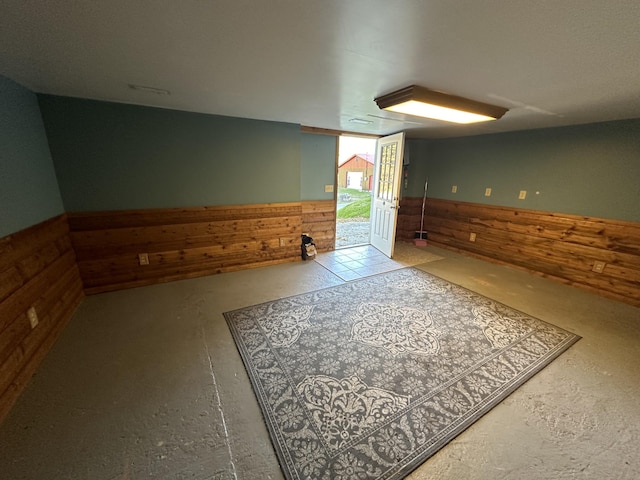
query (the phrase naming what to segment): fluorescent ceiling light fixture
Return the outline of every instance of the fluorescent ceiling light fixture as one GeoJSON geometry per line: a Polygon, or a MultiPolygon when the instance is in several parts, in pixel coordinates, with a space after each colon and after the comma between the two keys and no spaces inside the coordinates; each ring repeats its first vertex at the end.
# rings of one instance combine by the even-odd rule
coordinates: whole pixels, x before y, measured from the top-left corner
{"type": "Polygon", "coordinates": [[[502,117],[509,110],[506,108],[432,90],[414,85],[374,99],[379,108],[389,111],[456,123],[465,124],[496,120],[502,117]]]}
{"type": "Polygon", "coordinates": [[[157,94],[158,95],[170,95],[170,91],[167,90],[154,87],[138,85],[132,84],[127,85],[132,89],[135,90],[140,91],[157,94]]]}

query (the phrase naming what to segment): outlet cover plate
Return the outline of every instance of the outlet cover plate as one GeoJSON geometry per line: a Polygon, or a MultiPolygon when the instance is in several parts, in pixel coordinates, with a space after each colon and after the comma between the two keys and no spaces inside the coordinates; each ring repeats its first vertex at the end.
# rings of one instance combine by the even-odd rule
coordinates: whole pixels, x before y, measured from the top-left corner
{"type": "Polygon", "coordinates": [[[37,314],[35,307],[34,308],[33,306],[28,309],[27,314],[32,330],[33,329],[37,326],[39,322],[37,314]]]}

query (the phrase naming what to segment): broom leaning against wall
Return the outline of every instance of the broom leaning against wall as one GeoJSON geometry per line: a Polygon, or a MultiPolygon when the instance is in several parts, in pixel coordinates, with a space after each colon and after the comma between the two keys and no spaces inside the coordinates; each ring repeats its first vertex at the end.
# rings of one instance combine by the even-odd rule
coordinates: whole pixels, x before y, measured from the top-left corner
{"type": "Polygon", "coordinates": [[[416,231],[415,235],[414,244],[417,246],[427,246],[427,233],[424,229],[424,218],[426,202],[428,185],[428,177],[425,182],[424,192],[422,206],[421,219],[420,230],[416,231]]]}

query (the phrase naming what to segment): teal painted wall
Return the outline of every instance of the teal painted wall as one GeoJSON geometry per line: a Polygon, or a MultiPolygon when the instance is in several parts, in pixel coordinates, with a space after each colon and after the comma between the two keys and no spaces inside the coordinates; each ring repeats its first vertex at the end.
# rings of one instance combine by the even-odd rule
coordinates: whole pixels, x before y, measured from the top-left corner
{"type": "Polygon", "coordinates": [[[87,211],[244,204],[300,201],[300,129],[298,125],[243,119],[63,97],[40,95],[39,101],[66,211],[87,211]]]}
{"type": "Polygon", "coordinates": [[[301,153],[301,164],[300,168],[301,176],[300,182],[301,186],[301,200],[331,200],[335,197],[333,192],[328,193],[324,191],[325,185],[334,185],[335,181],[336,169],[337,136],[302,133],[300,145],[301,153]]]}
{"type": "Polygon", "coordinates": [[[429,175],[429,197],[522,208],[640,222],[640,119],[586,125],[437,140],[412,140],[411,147],[418,153],[412,157],[411,181],[407,196],[422,196],[423,177],[416,178],[415,171],[429,175]],[[527,190],[526,200],[518,200],[519,190],[527,190]],[[483,195],[487,186],[493,189],[489,198],[483,195]],[[451,193],[451,185],[458,185],[457,193],[451,193]],[[414,166],[416,159],[421,165],[414,166]]]}
{"type": "Polygon", "coordinates": [[[425,182],[428,176],[428,164],[430,143],[424,140],[409,139],[405,139],[405,162],[408,158],[409,164],[403,167],[402,197],[422,197],[424,193],[425,182]],[[404,179],[407,179],[406,187],[404,179]]]}
{"type": "Polygon", "coordinates": [[[27,89],[0,75],[0,238],[41,222],[64,212],[53,165],[39,109],[36,95],[27,89]]]}

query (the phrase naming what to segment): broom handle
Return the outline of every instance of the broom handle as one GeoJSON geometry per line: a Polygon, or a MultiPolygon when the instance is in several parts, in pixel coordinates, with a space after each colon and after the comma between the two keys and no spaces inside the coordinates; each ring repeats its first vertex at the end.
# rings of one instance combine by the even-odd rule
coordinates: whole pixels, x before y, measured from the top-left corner
{"type": "Polygon", "coordinates": [[[421,220],[420,231],[419,236],[420,234],[420,239],[422,239],[423,226],[424,220],[424,216],[426,200],[428,182],[428,178],[425,182],[425,186],[423,199],[422,208],[421,220]]]}

